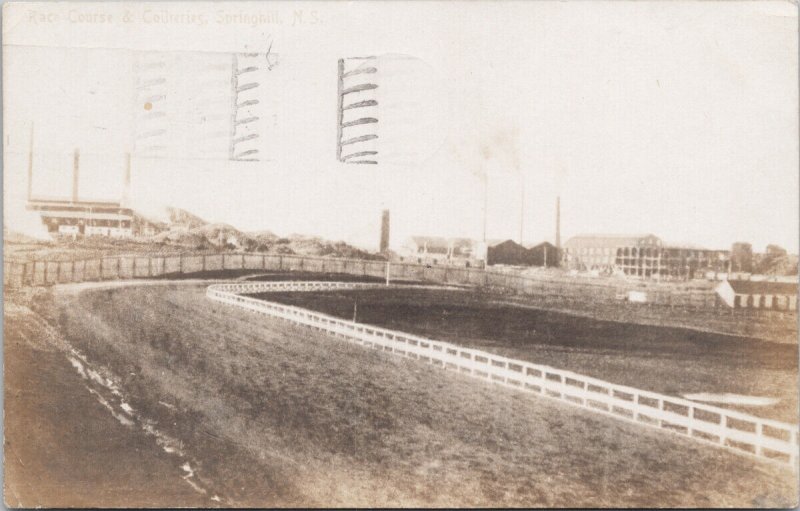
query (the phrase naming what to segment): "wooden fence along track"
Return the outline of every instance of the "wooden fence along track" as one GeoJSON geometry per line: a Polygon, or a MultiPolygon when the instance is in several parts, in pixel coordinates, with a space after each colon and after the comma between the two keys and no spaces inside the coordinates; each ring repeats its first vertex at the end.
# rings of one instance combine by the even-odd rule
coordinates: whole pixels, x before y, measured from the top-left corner
{"type": "Polygon", "coordinates": [[[248,294],[272,292],[378,288],[386,285],[334,282],[249,282],[210,285],[205,293],[209,299],[319,330],[353,343],[425,362],[443,369],[455,371],[515,389],[531,392],[617,418],[690,438],[797,470],[798,456],[798,427],[791,424],[765,419],[735,411],[607,382],[568,371],[499,356],[484,351],[466,348],[401,332],[349,321],[298,307],[242,296],[248,294]]]}
{"type": "MultiPolygon", "coordinates": [[[[4,261],[4,286],[8,288],[115,279],[147,278],[195,273],[204,271],[241,270],[291,271],[342,273],[361,276],[384,277],[387,270],[387,262],[304,256],[249,253],[141,254],[109,256],[70,260],[54,260],[4,261]]],[[[722,303],[711,289],[690,289],[641,283],[595,282],[563,276],[559,277],[547,275],[523,276],[493,270],[439,265],[429,266],[413,263],[391,262],[390,273],[393,279],[416,280],[500,289],[544,299],[553,304],[585,304],[589,298],[594,303],[619,303],[619,297],[634,289],[646,292],[648,302],[645,306],[656,306],[718,314],[774,317],[797,312],[754,309],[730,309],[722,303]]]]}

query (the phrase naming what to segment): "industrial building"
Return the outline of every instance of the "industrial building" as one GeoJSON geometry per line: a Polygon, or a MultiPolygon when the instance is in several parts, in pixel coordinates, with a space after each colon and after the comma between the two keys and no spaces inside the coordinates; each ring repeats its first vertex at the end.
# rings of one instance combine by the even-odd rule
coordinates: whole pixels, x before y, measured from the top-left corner
{"type": "Polygon", "coordinates": [[[527,266],[531,264],[531,254],[528,249],[516,242],[510,239],[504,240],[496,240],[488,242],[487,257],[487,265],[493,265],[527,266]]]}
{"type": "MultiPolygon", "coordinates": [[[[401,261],[430,265],[443,264],[471,267],[484,267],[484,262],[479,255],[479,249],[483,242],[466,238],[452,238],[421,236],[412,236],[404,244],[399,253],[401,261]]],[[[560,265],[559,251],[552,243],[543,242],[528,248],[511,239],[496,239],[485,242],[486,250],[486,265],[529,266],[543,266],[554,267],[560,265]]]]}
{"type": "Polygon", "coordinates": [[[607,273],[622,273],[626,275],[647,278],[674,279],[679,280],[690,279],[706,271],[726,271],[730,252],[723,250],[711,250],[686,244],[667,244],[653,234],[631,235],[606,235],[590,234],[572,237],[565,243],[562,258],[564,266],[570,269],[597,271],[607,273]]]}
{"type": "Polygon", "coordinates": [[[451,238],[424,236],[411,236],[404,244],[400,252],[402,261],[414,262],[422,264],[446,264],[470,267],[478,265],[478,261],[474,258],[475,242],[467,238],[451,238]]]}
{"type": "Polygon", "coordinates": [[[546,241],[528,247],[530,264],[534,266],[547,267],[556,267],[560,266],[561,258],[561,250],[556,246],[546,241]]]}
{"type": "Polygon", "coordinates": [[[139,215],[128,205],[130,185],[130,154],[124,174],[122,195],[119,201],[88,201],[79,199],[80,152],[76,149],[73,156],[72,187],[70,198],[34,196],[32,187],[33,177],[33,144],[31,140],[28,170],[27,210],[38,212],[44,225],[52,237],[69,237],[102,236],[118,238],[153,235],[167,228],[165,224],[149,220],[139,215]]]}

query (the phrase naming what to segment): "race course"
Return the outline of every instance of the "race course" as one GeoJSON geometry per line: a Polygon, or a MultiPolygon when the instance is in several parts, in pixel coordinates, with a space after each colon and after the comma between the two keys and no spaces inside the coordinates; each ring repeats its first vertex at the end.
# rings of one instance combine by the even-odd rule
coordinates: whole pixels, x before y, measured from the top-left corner
{"type": "MultiPolygon", "coordinates": [[[[136,285],[72,285],[37,291],[37,298],[5,313],[6,354],[21,360],[41,360],[61,371],[51,373],[63,381],[47,388],[51,405],[69,399],[78,410],[64,419],[85,424],[107,418],[97,433],[115,438],[93,462],[92,475],[81,472],[90,445],[59,443],[60,453],[23,453],[20,464],[46,455],[69,461],[52,468],[51,481],[108,476],[107,507],[124,500],[134,487],[146,488],[147,505],[195,505],[278,506],[416,506],[710,506],[791,506],[796,498],[796,480],[789,470],[532,395],[484,383],[452,371],[438,371],[423,363],[329,339],[328,335],[207,300],[207,281],[140,283],[136,285]],[[161,477],[148,481],[134,477],[115,486],[113,466],[134,462],[134,453],[161,477]],[[78,352],[84,374],[102,374],[103,388],[82,376],[68,357],[78,352]],[[89,389],[101,394],[114,413],[132,422],[119,421],[89,389]],[[177,445],[181,456],[163,446],[177,445]],[[81,391],[92,399],[74,399],[81,391]]],[[[45,487],[19,489],[22,504],[47,495],[45,487]]],[[[51,409],[43,406],[30,412],[26,420],[51,409]]],[[[20,396],[6,392],[9,407],[20,396]]],[[[81,505],[78,494],[67,505],[81,505]]],[[[13,477],[14,462],[5,471],[13,477]]]]}

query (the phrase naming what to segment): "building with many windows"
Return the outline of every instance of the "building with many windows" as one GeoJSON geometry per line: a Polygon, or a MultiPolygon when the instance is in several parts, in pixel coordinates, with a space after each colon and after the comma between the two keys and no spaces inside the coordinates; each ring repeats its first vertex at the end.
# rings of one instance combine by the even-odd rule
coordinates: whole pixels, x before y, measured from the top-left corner
{"type": "Polygon", "coordinates": [[[667,244],[653,234],[631,235],[601,235],[591,234],[572,237],[564,244],[563,257],[563,265],[569,269],[596,271],[603,273],[622,273],[626,275],[647,278],[674,279],[681,280],[693,278],[706,271],[726,271],[730,252],[723,250],[711,250],[686,244],[667,244]]]}

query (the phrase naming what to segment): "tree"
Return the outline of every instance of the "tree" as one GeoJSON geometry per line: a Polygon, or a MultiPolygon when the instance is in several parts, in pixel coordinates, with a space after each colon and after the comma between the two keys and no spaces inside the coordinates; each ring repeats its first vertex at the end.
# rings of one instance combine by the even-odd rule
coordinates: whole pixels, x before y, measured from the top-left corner
{"type": "Polygon", "coordinates": [[[736,242],[732,244],[731,255],[731,266],[733,271],[742,272],[751,272],[753,268],[753,255],[752,246],[750,243],[740,242],[736,242]]]}
{"type": "Polygon", "coordinates": [[[787,255],[787,250],[777,245],[769,244],[766,248],[766,255],[772,257],[778,257],[787,255]]]}

